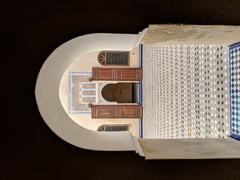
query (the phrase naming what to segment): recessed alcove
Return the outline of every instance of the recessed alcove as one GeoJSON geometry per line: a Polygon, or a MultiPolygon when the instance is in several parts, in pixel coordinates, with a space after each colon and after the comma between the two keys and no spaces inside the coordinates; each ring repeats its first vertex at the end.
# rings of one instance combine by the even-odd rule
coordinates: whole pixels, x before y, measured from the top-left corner
{"type": "Polygon", "coordinates": [[[138,84],[136,83],[118,83],[114,84],[107,84],[107,85],[103,87],[102,92],[101,91],[103,98],[107,101],[111,102],[124,103],[137,103],[138,89],[138,84]]]}

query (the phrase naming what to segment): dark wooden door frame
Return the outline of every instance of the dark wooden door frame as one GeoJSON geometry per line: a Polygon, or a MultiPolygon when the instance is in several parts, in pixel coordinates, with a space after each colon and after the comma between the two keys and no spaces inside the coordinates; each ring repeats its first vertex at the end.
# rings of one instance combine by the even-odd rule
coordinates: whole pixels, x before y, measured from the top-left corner
{"type": "Polygon", "coordinates": [[[137,104],[135,105],[91,105],[91,114],[93,119],[102,118],[141,118],[142,116],[142,106],[137,104]]]}
{"type": "Polygon", "coordinates": [[[91,80],[98,81],[102,80],[107,81],[141,81],[142,79],[142,69],[140,68],[113,68],[97,67],[93,67],[92,70],[92,76],[91,80]]]}

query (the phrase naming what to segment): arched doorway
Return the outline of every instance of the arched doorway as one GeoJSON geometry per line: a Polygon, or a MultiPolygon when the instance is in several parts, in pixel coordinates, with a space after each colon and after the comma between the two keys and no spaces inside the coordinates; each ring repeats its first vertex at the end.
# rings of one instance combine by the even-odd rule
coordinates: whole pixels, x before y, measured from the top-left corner
{"type": "Polygon", "coordinates": [[[108,84],[102,88],[102,96],[105,100],[110,102],[125,103],[137,103],[138,101],[138,83],[118,83],[114,84],[108,84]]]}
{"type": "Polygon", "coordinates": [[[98,55],[98,62],[103,66],[128,66],[129,64],[129,60],[130,52],[128,51],[101,51],[98,55]]]}

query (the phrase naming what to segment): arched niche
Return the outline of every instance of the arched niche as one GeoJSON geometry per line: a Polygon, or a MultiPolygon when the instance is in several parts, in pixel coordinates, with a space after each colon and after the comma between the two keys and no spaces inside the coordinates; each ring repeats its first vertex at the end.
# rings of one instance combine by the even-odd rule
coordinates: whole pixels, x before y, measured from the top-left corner
{"type": "Polygon", "coordinates": [[[103,66],[129,66],[130,52],[131,51],[101,51],[98,55],[98,62],[103,66]]]}
{"type": "Polygon", "coordinates": [[[126,103],[137,103],[138,99],[137,100],[138,92],[138,83],[114,83],[116,84],[111,83],[106,85],[102,88],[101,94],[104,99],[109,102],[126,103]]]}

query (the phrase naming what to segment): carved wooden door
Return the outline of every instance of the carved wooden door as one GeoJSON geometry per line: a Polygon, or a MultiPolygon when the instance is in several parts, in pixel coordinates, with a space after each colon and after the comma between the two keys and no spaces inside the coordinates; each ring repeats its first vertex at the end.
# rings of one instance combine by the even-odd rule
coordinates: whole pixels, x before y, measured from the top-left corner
{"type": "Polygon", "coordinates": [[[142,69],[140,68],[111,68],[93,67],[92,70],[92,80],[96,80],[113,81],[141,81],[142,79],[142,69]]]}
{"type": "Polygon", "coordinates": [[[92,105],[92,111],[91,109],[92,114],[92,118],[141,118],[142,116],[142,106],[140,105],[92,105]]]}

